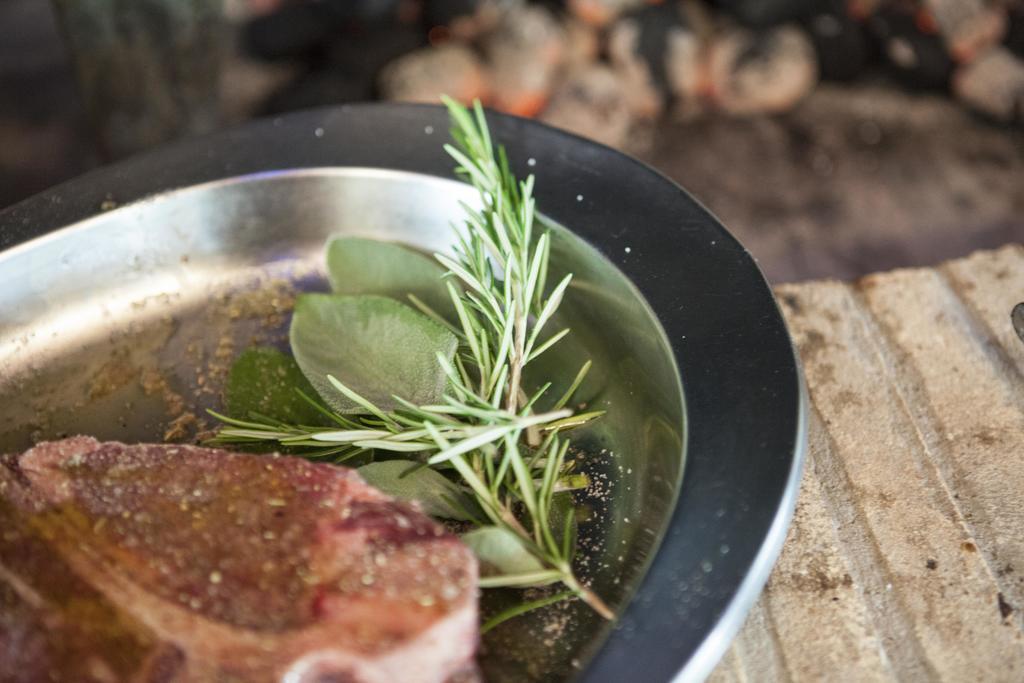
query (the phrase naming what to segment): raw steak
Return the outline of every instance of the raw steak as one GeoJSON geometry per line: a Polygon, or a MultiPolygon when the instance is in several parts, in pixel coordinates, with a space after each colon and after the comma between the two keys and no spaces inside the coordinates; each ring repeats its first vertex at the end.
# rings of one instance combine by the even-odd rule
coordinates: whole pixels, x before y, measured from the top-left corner
{"type": "Polygon", "coordinates": [[[367,485],[354,471],[288,457],[241,454],[189,446],[105,444],[84,436],[40,445],[20,455],[0,459],[0,681],[256,681],[380,683],[441,682],[470,670],[477,640],[476,563],[471,553],[453,536],[410,505],[395,501],[367,485]]]}

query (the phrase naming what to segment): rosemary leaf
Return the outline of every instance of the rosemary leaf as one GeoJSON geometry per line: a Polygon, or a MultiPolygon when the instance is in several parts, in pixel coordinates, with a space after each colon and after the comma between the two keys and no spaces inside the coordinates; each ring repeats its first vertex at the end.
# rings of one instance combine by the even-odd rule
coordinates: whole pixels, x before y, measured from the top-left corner
{"type": "Polygon", "coordinates": [[[557,603],[574,596],[573,591],[563,591],[550,596],[512,606],[490,617],[481,627],[481,633],[485,634],[499,625],[513,618],[544,607],[557,603]]]}

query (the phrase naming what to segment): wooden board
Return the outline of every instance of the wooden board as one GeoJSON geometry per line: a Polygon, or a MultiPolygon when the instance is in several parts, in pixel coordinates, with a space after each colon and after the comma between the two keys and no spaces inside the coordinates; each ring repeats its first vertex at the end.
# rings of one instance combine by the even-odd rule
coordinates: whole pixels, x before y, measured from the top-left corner
{"type": "Polygon", "coordinates": [[[764,592],[737,639],[712,676],[712,681],[758,681],[879,680],[1024,681],[1024,345],[1013,330],[1009,313],[1024,297],[1024,246],[1012,245],[927,269],[900,270],[868,276],[852,284],[824,281],[779,286],[776,290],[804,364],[811,401],[810,451],[796,513],[785,547],[764,592]]]}

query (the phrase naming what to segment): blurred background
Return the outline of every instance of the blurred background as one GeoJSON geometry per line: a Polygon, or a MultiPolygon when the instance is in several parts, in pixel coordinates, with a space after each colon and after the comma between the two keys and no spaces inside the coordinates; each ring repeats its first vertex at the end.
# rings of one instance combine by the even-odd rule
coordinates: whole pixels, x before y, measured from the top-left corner
{"type": "Polygon", "coordinates": [[[296,109],[376,99],[434,101],[440,91],[577,132],[637,156],[685,186],[723,220],[760,261],[770,279],[777,282],[828,276],[846,278],[900,265],[919,265],[1024,238],[1024,0],[51,0],[0,0],[0,209],[97,166],[173,139],[296,109]]]}

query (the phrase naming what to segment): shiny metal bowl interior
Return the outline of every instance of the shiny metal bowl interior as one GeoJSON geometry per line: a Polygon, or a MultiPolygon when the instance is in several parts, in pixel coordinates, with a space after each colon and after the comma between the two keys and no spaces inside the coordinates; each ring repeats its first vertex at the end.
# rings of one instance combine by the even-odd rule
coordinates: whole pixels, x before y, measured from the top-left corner
{"type": "MultiPolygon", "coordinates": [[[[220,407],[220,385],[229,359],[253,342],[283,343],[291,298],[295,291],[326,290],[321,249],[331,234],[351,234],[401,242],[429,251],[450,250],[459,201],[476,202],[470,187],[455,181],[406,172],[362,168],[320,169],[249,175],[180,189],[100,214],[0,254],[0,452],[17,452],[37,441],[79,432],[128,442],[193,437],[202,427],[204,409],[220,407]]],[[[538,372],[561,379],[551,390],[560,395],[583,359],[592,358],[594,370],[579,392],[592,408],[609,410],[605,419],[579,436],[586,469],[601,482],[602,495],[585,501],[592,518],[582,526],[584,573],[612,606],[623,606],[635,590],[669,521],[681,481],[685,440],[683,394],[673,355],[658,319],[630,281],[594,248],[563,228],[554,226],[553,275],[572,271],[574,279],[562,308],[562,323],[573,329],[570,339],[544,358],[538,372]]],[[[598,647],[610,625],[578,603],[567,611],[569,627],[553,638],[542,615],[524,618],[492,632],[483,663],[492,681],[555,680],[567,678],[598,647]]]]}
{"type": "MultiPolygon", "coordinates": [[[[575,343],[547,359],[565,377],[565,355],[591,354],[599,371],[584,390],[612,411],[583,443],[592,473],[613,488],[590,502],[595,518],[585,529],[602,560],[587,563],[597,585],[620,611],[613,629],[585,611],[560,630],[502,627],[499,641],[485,641],[485,665],[494,680],[571,679],[587,682],[702,680],[721,656],[768,577],[792,516],[806,444],[807,403],[793,346],[772,293],[749,253],[685,190],[622,153],[531,121],[489,112],[490,131],[505,145],[513,170],[535,173],[539,210],[572,233],[557,230],[557,267],[574,271],[578,280],[566,309],[575,343]]],[[[189,422],[191,411],[219,402],[217,387],[231,358],[252,340],[280,344],[294,290],[324,288],[318,255],[326,234],[342,231],[396,238],[427,249],[448,245],[447,224],[466,188],[450,183],[452,164],[441,148],[448,121],[444,108],[426,105],[364,104],[309,110],[170,145],[91,173],[0,212],[0,290],[0,447],[16,450],[39,438],[77,432],[130,440],[180,436],[204,427],[189,422]]]]}

